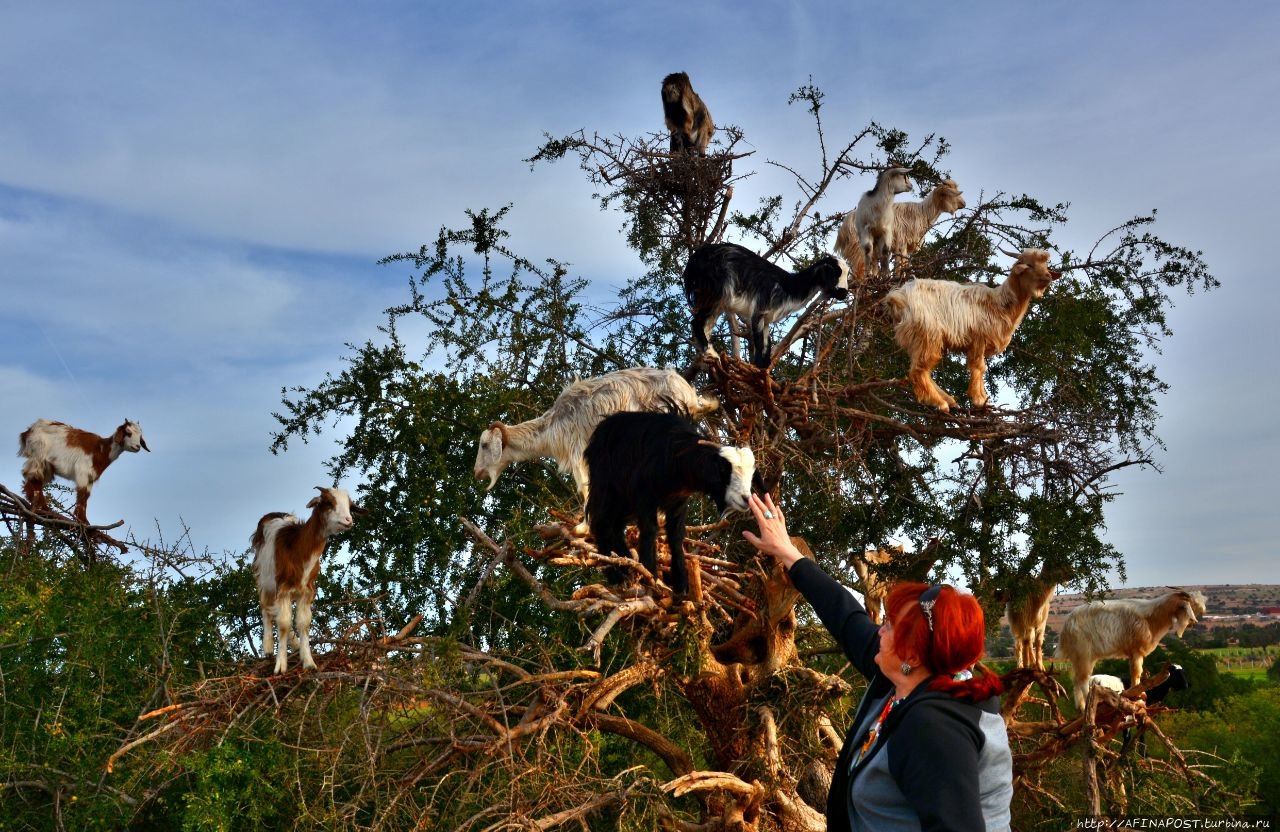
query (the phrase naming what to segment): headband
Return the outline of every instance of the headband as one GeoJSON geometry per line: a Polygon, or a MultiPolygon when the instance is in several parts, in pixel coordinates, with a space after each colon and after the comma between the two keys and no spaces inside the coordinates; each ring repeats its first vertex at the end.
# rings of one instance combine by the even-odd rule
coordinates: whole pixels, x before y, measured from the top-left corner
{"type": "Polygon", "coordinates": [[[942,585],[933,585],[924,591],[919,598],[919,604],[927,620],[930,633],[934,633],[933,609],[942,588],[942,585]]]}

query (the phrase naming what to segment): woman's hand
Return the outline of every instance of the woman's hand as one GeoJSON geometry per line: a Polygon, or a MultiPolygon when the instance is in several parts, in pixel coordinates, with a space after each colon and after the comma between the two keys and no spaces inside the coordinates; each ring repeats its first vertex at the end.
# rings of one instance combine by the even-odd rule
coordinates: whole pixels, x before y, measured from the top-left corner
{"type": "Polygon", "coordinates": [[[759,526],[759,536],[747,530],[742,531],[744,538],[763,553],[770,556],[786,569],[804,557],[791,541],[787,531],[784,518],[768,493],[762,498],[753,493],[749,497],[750,508],[759,526]]]}

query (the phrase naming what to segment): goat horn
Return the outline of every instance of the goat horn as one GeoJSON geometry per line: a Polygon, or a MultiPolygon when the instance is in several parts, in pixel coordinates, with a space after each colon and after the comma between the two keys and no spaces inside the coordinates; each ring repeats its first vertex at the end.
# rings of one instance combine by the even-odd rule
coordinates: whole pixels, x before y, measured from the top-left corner
{"type": "Polygon", "coordinates": [[[715,448],[719,448],[721,447],[720,443],[711,440],[705,439],[699,439],[697,444],[715,448]]]}
{"type": "Polygon", "coordinates": [[[323,492],[321,493],[326,492],[327,488],[323,486],[315,486],[316,490],[323,492]]]}
{"type": "Polygon", "coordinates": [[[1019,258],[1022,254],[1012,252],[1000,246],[999,250],[1003,253],[1011,257],[1015,258],[1019,258]]]}

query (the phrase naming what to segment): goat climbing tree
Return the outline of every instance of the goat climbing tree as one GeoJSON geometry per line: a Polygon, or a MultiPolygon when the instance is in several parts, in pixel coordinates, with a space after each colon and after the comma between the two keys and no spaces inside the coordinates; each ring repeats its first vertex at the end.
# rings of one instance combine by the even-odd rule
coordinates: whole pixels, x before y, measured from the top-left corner
{"type": "MultiPolygon", "coordinates": [[[[575,277],[561,259],[535,261],[508,248],[507,208],[466,213],[469,223],[385,264],[412,266],[407,302],[391,310],[379,337],[353,349],[346,368],[312,389],[285,390],[276,450],[343,419],[343,450],[331,463],[335,476],[357,473],[372,518],[350,535],[351,560],[334,581],[335,595],[369,598],[371,621],[402,622],[424,615],[417,632],[384,624],[373,664],[361,665],[339,637],[316,678],[353,684],[322,695],[299,681],[230,680],[211,697],[153,718],[228,725],[248,702],[276,701],[277,719],[297,721],[297,745],[342,775],[316,784],[337,823],[368,816],[374,828],[551,829],[565,825],[712,830],[819,830],[832,765],[859,678],[835,654],[789,583],[740,540],[741,521],[719,523],[696,504],[686,548],[698,577],[690,600],[678,603],[654,575],[629,592],[602,582],[603,557],[573,529],[577,501],[571,485],[545,465],[523,462],[486,493],[469,477],[476,439],[490,420],[518,421],[541,413],[569,380],[631,366],[678,366],[723,403],[707,424],[725,441],[750,442],[796,533],[825,567],[847,575],[851,556],[904,538],[916,549],[936,537],[937,570],[963,580],[985,603],[1024,570],[1066,572],[1080,589],[1096,590],[1124,558],[1101,537],[1110,474],[1125,466],[1150,465],[1162,383],[1150,361],[1165,336],[1170,292],[1216,286],[1198,253],[1166,243],[1151,232],[1154,214],[1102,229],[1084,256],[1054,244],[1068,211],[1002,190],[1018,183],[963,182],[970,206],[942,224],[909,266],[916,277],[1000,282],[1011,263],[999,248],[1045,247],[1067,273],[1032,310],[987,379],[997,407],[941,414],[917,404],[900,380],[907,366],[878,304],[894,279],[859,284],[847,303],[820,303],[776,331],[777,359],[768,373],[748,365],[733,347],[740,323],[720,324],[721,359],[695,367],[679,274],[686,258],[700,244],[730,237],[793,269],[824,253],[842,216],[885,163],[906,167],[923,190],[945,178],[946,141],[933,135],[919,141],[872,123],[838,148],[827,145],[820,90],[806,85],[792,96],[815,126],[814,160],[762,162],[791,180],[790,194],[760,195],[749,209],[736,205],[756,153],[741,153],[742,131],[723,127],[706,157],[667,154],[663,135],[609,137],[584,131],[548,140],[529,160],[534,167],[576,158],[604,209],[621,213],[624,240],[643,266],[620,291],[575,277]],[[358,710],[360,727],[343,733],[300,718],[321,701],[358,710]]],[[[944,363],[937,381],[953,393],[964,389],[963,369],[944,363]]],[[[165,734],[197,743],[197,731],[165,734]]]]}

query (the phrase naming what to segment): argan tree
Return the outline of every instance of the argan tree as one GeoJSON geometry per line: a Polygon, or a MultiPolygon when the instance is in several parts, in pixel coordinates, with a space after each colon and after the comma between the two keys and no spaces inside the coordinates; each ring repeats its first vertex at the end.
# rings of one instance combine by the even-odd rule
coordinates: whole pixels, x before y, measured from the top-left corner
{"type": "MultiPolygon", "coordinates": [[[[720,324],[721,359],[700,365],[693,355],[679,273],[692,250],[705,242],[733,239],[794,270],[827,251],[847,205],[832,201],[834,184],[868,182],[886,165],[906,166],[922,191],[946,178],[947,141],[932,135],[920,141],[873,123],[839,146],[830,145],[822,121],[823,94],[810,84],[791,96],[813,117],[816,140],[809,159],[778,161],[744,152],[741,130],[722,128],[706,157],[667,152],[665,135],[549,137],[528,161],[534,167],[576,160],[642,268],[619,291],[572,276],[567,261],[519,255],[508,246],[507,209],[469,211],[463,228],[441,228],[433,243],[383,262],[412,268],[407,302],[390,310],[380,333],[345,357],[346,367],[312,388],[287,390],[274,449],[339,424],[346,435],[332,474],[360,481],[360,501],[374,512],[355,532],[333,588],[374,639],[337,638],[314,680],[228,677],[178,708],[187,728],[166,734],[176,752],[203,754],[234,724],[239,738],[285,732],[298,756],[293,788],[316,826],[444,829],[661,828],[687,830],[817,830],[852,693],[864,683],[834,653],[783,574],[758,559],[740,537],[740,521],[719,522],[704,505],[685,545],[696,577],[690,599],[675,599],[661,578],[632,565],[636,583],[607,585],[592,540],[571,533],[579,506],[571,483],[546,462],[515,465],[487,492],[470,477],[476,439],[492,419],[513,423],[540,414],[572,379],[632,366],[676,366],[723,403],[707,427],[725,442],[750,443],[790,522],[820,563],[852,581],[849,558],[895,539],[935,547],[936,572],[969,585],[996,617],[991,595],[1031,572],[1069,575],[1075,588],[1096,592],[1124,559],[1102,536],[1113,471],[1151,465],[1162,384],[1155,367],[1172,293],[1216,286],[1199,254],[1153,235],[1154,213],[1101,229],[1089,252],[1064,251],[1054,240],[1068,219],[1067,206],[1001,190],[1005,183],[964,182],[971,205],[940,225],[909,265],[914,277],[999,283],[1012,263],[1000,250],[1044,247],[1066,273],[1032,309],[987,376],[994,407],[942,413],[918,404],[900,380],[908,366],[879,302],[897,277],[859,284],[847,303],[819,302],[775,332],[775,364],[763,372],[740,358],[741,321],[720,324]],[[743,208],[733,201],[753,162],[788,173],[792,189],[743,208]],[[271,718],[244,716],[270,701],[271,718]]],[[[949,361],[936,373],[941,387],[964,390],[964,369],[949,361]]]]}

